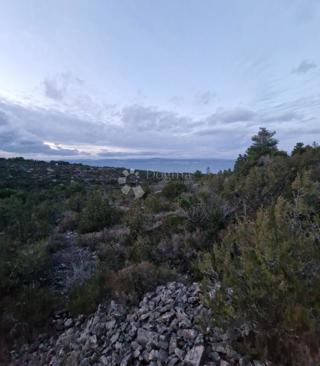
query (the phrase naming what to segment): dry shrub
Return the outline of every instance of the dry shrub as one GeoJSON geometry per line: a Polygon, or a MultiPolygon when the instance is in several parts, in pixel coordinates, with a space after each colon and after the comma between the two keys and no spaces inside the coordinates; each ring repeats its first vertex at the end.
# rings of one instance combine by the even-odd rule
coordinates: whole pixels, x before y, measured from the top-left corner
{"type": "Polygon", "coordinates": [[[68,231],[72,231],[76,229],[77,228],[78,220],[78,214],[75,212],[69,211],[65,213],[64,213],[63,217],[59,223],[57,228],[59,232],[64,233],[68,231]]]}
{"type": "Polygon", "coordinates": [[[120,301],[131,303],[135,303],[147,292],[153,289],[159,285],[163,284],[175,278],[175,273],[165,268],[160,268],[149,262],[144,261],[138,264],[134,264],[124,268],[119,271],[112,274],[109,278],[108,286],[110,286],[114,296],[120,301]]]}
{"type": "Polygon", "coordinates": [[[179,269],[179,271],[183,273],[192,271],[193,264],[202,248],[205,242],[205,235],[201,230],[197,230],[193,232],[187,231],[164,238],[158,245],[156,249],[156,255],[159,261],[163,263],[167,263],[171,266],[179,269]]]}
{"type": "Polygon", "coordinates": [[[77,240],[78,245],[85,247],[91,248],[93,251],[104,239],[103,232],[92,232],[94,233],[80,234],[78,235],[77,240]]]}

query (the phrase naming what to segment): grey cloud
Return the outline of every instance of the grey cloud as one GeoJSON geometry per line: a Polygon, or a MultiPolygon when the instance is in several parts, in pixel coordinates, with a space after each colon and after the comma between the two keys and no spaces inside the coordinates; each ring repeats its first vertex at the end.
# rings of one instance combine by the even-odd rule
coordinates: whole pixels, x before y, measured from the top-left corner
{"type": "Polygon", "coordinates": [[[97,156],[102,158],[105,157],[105,158],[112,157],[125,157],[129,156],[131,157],[150,156],[154,156],[158,154],[156,151],[148,151],[130,152],[113,152],[108,151],[104,152],[101,152],[97,154],[97,156]]]}
{"type": "Polygon", "coordinates": [[[0,127],[8,124],[8,122],[6,116],[3,112],[0,111],[0,127]]]}
{"type": "MultiPolygon", "coordinates": [[[[189,154],[199,154],[205,148],[196,140],[209,134],[214,138],[214,134],[218,136],[215,142],[216,147],[231,134],[233,122],[250,120],[255,113],[247,109],[239,108],[228,110],[218,110],[213,118],[220,123],[219,129],[210,130],[212,119],[203,118],[195,119],[169,111],[138,105],[129,106],[122,109],[117,119],[120,123],[117,127],[112,121],[104,123],[97,121],[93,122],[71,116],[58,111],[38,108],[27,108],[16,104],[0,102],[0,109],[8,118],[0,121],[5,127],[1,130],[0,124],[1,144],[1,150],[9,152],[36,154],[75,156],[85,154],[77,149],[60,148],[59,144],[68,146],[89,144],[93,146],[125,146],[129,150],[116,152],[107,150],[96,153],[96,157],[137,156],[135,155],[156,156],[162,155],[177,156],[181,151],[185,151],[189,154]],[[55,144],[53,149],[43,143],[45,141],[55,144]],[[223,129],[223,123],[227,124],[223,129]]],[[[246,122],[242,122],[242,127],[246,129],[246,122]]],[[[211,149],[206,147],[205,151],[211,149]]]]}
{"type": "Polygon", "coordinates": [[[303,111],[307,111],[310,115],[310,113],[315,111],[317,115],[319,114],[320,104],[320,97],[318,96],[308,96],[310,97],[305,97],[292,100],[288,102],[281,103],[273,106],[272,109],[273,113],[280,114],[293,113],[302,114],[303,111]]]}
{"type": "Polygon", "coordinates": [[[45,96],[48,98],[56,100],[62,100],[64,96],[65,92],[65,86],[60,86],[58,85],[56,80],[51,80],[47,79],[43,81],[45,96]]]}
{"type": "MultiPolygon", "coordinates": [[[[0,142],[1,150],[14,153],[33,153],[52,154],[53,151],[46,145],[36,136],[27,131],[22,128],[11,123],[9,117],[5,113],[1,112],[0,115],[0,121],[2,122],[0,126],[0,142]]],[[[55,150],[55,155],[73,155],[77,153],[76,151],[72,151],[63,149],[55,150]]]]}
{"type": "Polygon", "coordinates": [[[292,111],[288,111],[290,112],[282,113],[284,114],[275,115],[268,117],[262,117],[261,120],[263,122],[269,123],[274,122],[284,122],[300,120],[303,118],[303,115],[299,113],[292,111]]]}
{"type": "MultiPolygon", "coordinates": [[[[272,108],[272,114],[268,111],[262,111],[241,107],[226,109],[219,109],[208,117],[191,118],[174,112],[141,105],[132,105],[122,109],[118,107],[119,114],[113,119],[101,121],[97,119],[86,120],[85,116],[79,117],[51,109],[27,107],[0,100],[0,150],[20,154],[42,154],[49,157],[58,156],[67,158],[73,156],[79,158],[86,155],[85,151],[97,151],[94,156],[98,158],[112,158],[130,156],[152,156],[171,157],[186,156],[202,157],[215,156],[231,157],[242,151],[250,142],[250,138],[262,123],[268,124],[279,131],[280,139],[288,141],[287,134],[281,135],[281,131],[299,130],[302,121],[308,131],[312,131],[317,134],[318,120],[311,120],[312,114],[307,116],[302,113],[305,100],[292,101],[293,105],[279,105],[272,108]],[[44,141],[54,144],[48,146],[44,141]],[[90,150],[85,150],[87,144],[90,150]]],[[[318,99],[314,98],[311,105],[319,103],[318,99]]]]}
{"type": "Polygon", "coordinates": [[[172,105],[177,106],[181,106],[183,103],[183,98],[178,96],[174,96],[170,98],[169,101],[172,105]]]}
{"type": "Polygon", "coordinates": [[[250,110],[246,109],[238,108],[239,109],[234,109],[229,111],[225,111],[221,113],[221,119],[222,121],[227,123],[240,122],[251,121],[255,117],[256,113],[250,110]]]}
{"type": "Polygon", "coordinates": [[[200,136],[220,136],[224,134],[226,134],[226,135],[231,133],[234,132],[229,130],[231,129],[215,128],[210,128],[206,129],[195,132],[195,135],[200,136]]]}
{"type": "MultiPolygon", "coordinates": [[[[132,128],[127,134],[122,127],[117,127],[106,122],[93,121],[87,121],[58,111],[38,108],[30,108],[4,101],[0,101],[0,145],[2,151],[10,152],[20,154],[44,154],[50,156],[74,156],[87,155],[81,147],[82,145],[99,146],[124,146],[128,148],[128,152],[114,152],[106,147],[105,151],[95,154],[99,157],[134,156],[137,155],[152,155],[156,152],[140,148],[142,145],[144,148],[146,143],[144,134],[132,128]],[[54,149],[44,143],[45,142],[54,143],[54,149]],[[130,151],[130,148],[137,151],[138,152],[130,151]],[[137,139],[140,134],[141,140],[137,139]],[[66,149],[64,145],[68,146],[66,149]]],[[[164,113],[161,118],[164,121],[169,118],[169,114],[164,113]]],[[[153,137],[153,140],[159,140],[159,137],[153,137]]],[[[150,131],[149,135],[154,132],[150,131]]]]}
{"type": "Polygon", "coordinates": [[[155,108],[151,107],[146,107],[138,105],[132,105],[134,106],[125,107],[122,112],[122,121],[125,127],[140,131],[147,131],[151,130],[156,131],[176,131],[187,130],[194,125],[194,123],[191,118],[179,116],[179,115],[171,111],[167,111],[159,110],[155,108]]]}
{"type": "Polygon", "coordinates": [[[17,130],[23,130],[40,138],[45,141],[55,141],[73,143],[97,143],[105,133],[106,126],[101,122],[92,123],[80,118],[60,112],[56,110],[51,110],[40,108],[28,108],[16,104],[0,102],[0,111],[6,114],[11,126],[17,130]]]}
{"type": "Polygon", "coordinates": [[[311,126],[304,126],[303,128],[299,126],[286,126],[278,132],[283,133],[287,134],[285,135],[290,135],[294,137],[299,136],[309,135],[313,136],[316,140],[320,137],[320,126],[319,128],[311,126]]]}
{"type": "MultiPolygon", "coordinates": [[[[60,142],[85,141],[92,140],[96,141],[98,136],[101,136],[101,130],[99,124],[93,127],[89,123],[55,112],[40,109],[36,110],[23,107],[16,104],[2,102],[0,104],[0,142],[1,150],[14,153],[46,154],[51,155],[76,155],[81,153],[76,149],[66,149],[56,146],[54,150],[44,143],[46,141],[60,142]]],[[[82,156],[85,153],[81,152],[82,156]]]]}
{"type": "Polygon", "coordinates": [[[249,109],[241,108],[232,108],[234,109],[226,110],[216,110],[218,111],[207,118],[207,122],[210,124],[225,123],[230,123],[245,122],[252,121],[256,115],[256,112],[253,111],[249,109]]]}
{"type": "Polygon", "coordinates": [[[317,68],[317,64],[314,62],[310,60],[303,60],[296,68],[292,70],[292,73],[297,74],[304,74],[312,70],[313,69],[317,68]]]}
{"type": "Polygon", "coordinates": [[[196,93],[195,98],[195,103],[198,105],[206,105],[210,104],[215,97],[215,93],[213,93],[210,91],[203,91],[205,92],[200,92],[196,93]]]}
{"type": "Polygon", "coordinates": [[[63,100],[69,88],[73,85],[79,85],[84,82],[79,78],[70,73],[63,73],[51,78],[47,78],[43,81],[44,93],[47,98],[52,99],[56,101],[60,101],[63,100]]]}

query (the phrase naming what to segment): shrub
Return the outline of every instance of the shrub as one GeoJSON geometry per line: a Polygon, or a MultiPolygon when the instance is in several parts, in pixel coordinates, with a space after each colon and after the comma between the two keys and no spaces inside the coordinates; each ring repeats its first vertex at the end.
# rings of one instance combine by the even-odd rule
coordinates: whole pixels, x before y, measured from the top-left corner
{"type": "Polygon", "coordinates": [[[77,244],[82,247],[86,247],[92,249],[90,250],[95,250],[98,245],[104,240],[103,235],[104,237],[103,232],[89,232],[91,233],[82,234],[78,234],[77,237],[77,244]]]}
{"type": "Polygon", "coordinates": [[[19,322],[27,323],[30,328],[36,328],[45,326],[47,322],[55,307],[56,299],[52,292],[46,288],[42,288],[35,286],[29,285],[29,286],[22,288],[19,293],[15,305],[15,315],[19,322]]]}
{"type": "Polygon", "coordinates": [[[101,192],[97,190],[92,193],[89,198],[86,206],[80,214],[80,219],[78,228],[81,233],[85,233],[97,231],[115,224],[120,221],[120,212],[114,208],[111,207],[106,197],[101,192]]]}
{"type": "Polygon", "coordinates": [[[186,231],[182,233],[172,235],[162,239],[155,249],[155,256],[160,263],[165,263],[170,265],[170,267],[176,268],[179,272],[184,273],[193,274],[194,264],[198,256],[198,253],[205,249],[204,245],[205,239],[204,234],[199,230],[195,230],[197,231],[191,232],[186,231]]]}
{"type": "Polygon", "coordinates": [[[152,258],[153,244],[150,238],[146,236],[143,236],[139,235],[133,244],[131,256],[134,261],[139,262],[146,260],[151,260],[152,258]]]}
{"type": "Polygon", "coordinates": [[[2,335],[10,343],[18,339],[18,341],[29,341],[39,334],[39,331],[48,331],[48,320],[55,308],[56,304],[56,298],[50,290],[37,286],[29,285],[19,289],[19,291],[14,294],[2,298],[0,305],[1,316],[0,321],[0,339],[2,335]]]}
{"type": "Polygon", "coordinates": [[[58,227],[58,231],[63,233],[69,231],[73,231],[77,228],[78,222],[78,214],[74,212],[70,211],[64,213],[63,216],[59,222],[58,227]]]}
{"type": "Polygon", "coordinates": [[[175,278],[175,273],[167,269],[158,267],[148,262],[141,262],[141,263],[128,266],[110,276],[108,284],[111,288],[114,296],[122,301],[126,301],[130,303],[137,303],[145,293],[153,289],[157,286],[167,282],[175,278]]]}
{"type": "Polygon", "coordinates": [[[128,248],[122,243],[110,241],[108,242],[101,242],[98,247],[98,255],[101,262],[101,266],[104,270],[111,271],[116,271],[123,267],[126,261],[129,256],[128,252],[128,248]]]}
{"type": "Polygon", "coordinates": [[[67,244],[65,235],[64,235],[60,233],[54,233],[49,237],[47,245],[47,249],[49,253],[56,253],[56,252],[61,250],[66,247],[66,243],[67,244]]]}
{"type": "Polygon", "coordinates": [[[86,283],[73,289],[71,293],[70,298],[68,304],[68,308],[71,313],[76,315],[83,314],[88,314],[96,310],[97,307],[106,296],[108,292],[108,289],[106,285],[105,276],[102,272],[98,272],[90,278],[86,283]]]}
{"type": "Polygon", "coordinates": [[[180,205],[185,212],[190,230],[200,228],[205,231],[210,239],[216,238],[218,233],[226,224],[228,218],[232,212],[228,205],[217,195],[213,193],[205,193],[205,192],[189,198],[182,198],[180,201],[180,205]]]}
{"type": "Polygon", "coordinates": [[[70,209],[70,210],[74,211],[78,213],[82,211],[84,209],[85,205],[85,194],[82,192],[77,192],[74,194],[69,198],[68,205],[70,209]]]}
{"type": "Polygon", "coordinates": [[[209,268],[215,268],[222,282],[214,300],[210,302],[217,320],[226,325],[244,323],[248,324],[251,330],[250,337],[246,337],[241,345],[254,356],[271,360],[278,365],[308,365],[319,362],[320,308],[320,284],[319,217],[307,214],[305,205],[302,217],[299,199],[294,204],[280,198],[274,208],[265,209],[259,212],[256,222],[246,221],[240,222],[229,230],[221,245],[215,245],[212,258],[206,261],[202,269],[208,279],[209,268]]]}
{"type": "Polygon", "coordinates": [[[48,282],[51,268],[47,249],[44,242],[23,245],[13,241],[6,237],[0,238],[0,291],[1,295],[0,302],[0,333],[7,339],[12,341],[12,337],[32,337],[38,332],[40,328],[45,328],[48,318],[52,311],[56,300],[52,293],[45,286],[48,282]]]}
{"type": "Polygon", "coordinates": [[[159,213],[163,211],[167,211],[170,209],[170,205],[167,203],[157,195],[157,196],[149,194],[151,195],[146,196],[148,197],[144,200],[144,204],[147,209],[153,213],[159,213]]]}
{"type": "Polygon", "coordinates": [[[200,170],[196,170],[193,175],[196,180],[200,180],[204,175],[200,170]]]}
{"type": "Polygon", "coordinates": [[[186,220],[184,217],[173,215],[170,214],[170,215],[165,216],[163,220],[163,230],[166,232],[170,232],[174,233],[183,231],[185,226],[186,220]]]}
{"type": "Polygon", "coordinates": [[[187,187],[186,186],[183,182],[175,181],[171,181],[163,188],[162,193],[167,199],[172,200],[179,196],[182,193],[187,191],[187,187]]]}
{"type": "Polygon", "coordinates": [[[30,194],[27,199],[17,195],[13,195],[8,198],[0,199],[0,232],[4,232],[11,238],[24,244],[44,239],[52,230],[56,222],[58,215],[58,205],[46,200],[40,203],[36,201],[34,197],[30,194]]]}
{"type": "Polygon", "coordinates": [[[130,235],[133,240],[135,240],[139,234],[143,232],[145,227],[148,225],[149,221],[148,216],[147,218],[144,214],[142,206],[140,201],[139,201],[134,204],[130,208],[126,213],[124,219],[125,224],[127,225],[130,231],[130,235]]]}
{"type": "Polygon", "coordinates": [[[0,199],[7,198],[17,193],[18,192],[14,189],[8,188],[1,188],[0,191],[0,199]]]}
{"type": "Polygon", "coordinates": [[[17,278],[23,283],[43,283],[47,281],[51,271],[50,261],[45,243],[46,242],[39,242],[32,245],[28,245],[20,250],[19,251],[15,260],[15,270],[17,278]]]}
{"type": "Polygon", "coordinates": [[[253,216],[259,208],[274,205],[280,195],[286,197],[290,192],[290,186],[296,175],[296,173],[291,164],[290,158],[283,156],[274,156],[269,164],[260,166],[253,166],[245,173],[236,171],[224,184],[223,197],[228,200],[239,215],[246,216],[253,216]]]}
{"type": "Polygon", "coordinates": [[[22,287],[31,284],[43,284],[47,282],[50,275],[51,268],[47,249],[44,242],[39,242],[32,245],[19,246],[14,242],[5,239],[0,241],[0,290],[4,293],[9,293],[22,287]]]}

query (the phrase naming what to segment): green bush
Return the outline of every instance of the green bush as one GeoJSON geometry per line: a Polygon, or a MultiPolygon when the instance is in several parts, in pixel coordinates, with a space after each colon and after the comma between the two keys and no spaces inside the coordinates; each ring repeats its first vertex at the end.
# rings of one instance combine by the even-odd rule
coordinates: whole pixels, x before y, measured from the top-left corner
{"type": "Polygon", "coordinates": [[[182,193],[187,191],[187,187],[183,182],[177,181],[170,181],[170,182],[166,184],[162,191],[163,196],[170,200],[172,200],[178,197],[182,193]]]}
{"type": "Polygon", "coordinates": [[[30,284],[43,284],[47,282],[50,275],[51,268],[48,253],[45,242],[39,242],[32,245],[31,244],[23,246],[11,241],[7,238],[3,238],[0,242],[0,288],[3,293],[9,293],[20,288],[21,287],[30,284]]]}
{"type": "Polygon", "coordinates": [[[134,261],[137,262],[141,262],[145,260],[152,260],[153,244],[151,240],[148,236],[143,236],[139,235],[133,244],[131,256],[134,261]]]}
{"type": "Polygon", "coordinates": [[[115,224],[120,221],[120,211],[114,208],[112,208],[107,199],[102,192],[96,190],[89,196],[87,204],[80,214],[78,230],[82,233],[87,233],[97,231],[115,224]]]}
{"type": "Polygon", "coordinates": [[[168,215],[164,217],[163,222],[163,226],[162,226],[164,231],[167,232],[175,233],[180,232],[184,230],[186,221],[184,217],[182,217],[174,215],[168,215]]]}
{"type": "Polygon", "coordinates": [[[84,209],[85,205],[85,193],[83,192],[76,192],[75,194],[71,195],[70,199],[69,197],[68,205],[71,210],[79,213],[80,212],[84,209]]]}
{"type": "Polygon", "coordinates": [[[8,188],[1,188],[0,191],[0,199],[7,198],[17,193],[18,192],[14,189],[8,188]]]}
{"type": "Polygon", "coordinates": [[[14,314],[19,322],[27,323],[30,328],[39,328],[47,325],[48,320],[53,311],[55,307],[56,302],[56,298],[54,294],[49,290],[45,288],[41,288],[36,286],[29,285],[29,286],[22,288],[19,292],[15,304],[15,312],[14,314]]]}
{"type": "Polygon", "coordinates": [[[50,260],[48,254],[47,248],[45,242],[39,242],[32,245],[28,245],[24,248],[18,251],[17,256],[14,261],[14,268],[17,280],[23,283],[43,283],[47,282],[50,274],[50,260]]]}
{"type": "Polygon", "coordinates": [[[213,193],[207,193],[206,192],[187,198],[182,197],[180,200],[180,206],[185,212],[189,229],[192,230],[201,229],[207,233],[207,237],[211,240],[216,238],[219,231],[225,227],[227,222],[228,217],[232,211],[226,203],[217,195],[213,193]]]}
{"type": "Polygon", "coordinates": [[[43,239],[49,235],[56,223],[60,209],[58,204],[49,200],[44,200],[43,202],[39,202],[30,194],[27,199],[23,198],[18,195],[13,195],[4,199],[0,199],[0,232],[4,232],[9,237],[24,244],[36,241],[43,239]]]}
{"type": "Polygon", "coordinates": [[[130,208],[126,213],[124,217],[124,221],[130,231],[130,236],[132,240],[135,240],[139,234],[143,233],[144,229],[149,223],[150,219],[146,216],[140,201],[136,201],[130,208]]]}
{"type": "Polygon", "coordinates": [[[196,180],[200,180],[204,175],[200,170],[196,170],[193,175],[196,180]]]}
{"type": "Polygon", "coordinates": [[[243,342],[238,344],[253,356],[271,360],[278,365],[308,365],[319,362],[320,308],[320,221],[318,216],[314,216],[303,202],[302,196],[297,196],[293,204],[280,197],[275,207],[260,211],[255,222],[243,221],[230,228],[221,245],[215,245],[213,255],[202,262],[201,267],[206,279],[210,279],[210,270],[217,270],[222,285],[214,300],[210,301],[215,319],[225,326],[242,323],[248,324],[251,330],[250,337],[245,338],[243,342]]]}
{"type": "Polygon", "coordinates": [[[47,251],[52,254],[53,253],[55,253],[65,248],[67,244],[66,238],[64,234],[58,233],[53,233],[49,238],[47,244],[47,251]]]}
{"type": "Polygon", "coordinates": [[[153,213],[159,213],[163,211],[167,211],[170,209],[170,205],[163,200],[160,195],[151,195],[151,194],[147,196],[148,197],[144,200],[144,204],[147,209],[153,213]]]}
{"type": "Polygon", "coordinates": [[[57,300],[54,294],[49,289],[33,285],[29,285],[20,288],[12,294],[2,297],[0,303],[0,310],[1,314],[0,321],[0,338],[6,339],[10,343],[14,341],[22,342],[31,341],[42,331],[48,331],[48,320],[53,313],[56,307],[57,300]]]}
{"type": "Polygon", "coordinates": [[[84,314],[88,314],[95,311],[97,307],[105,298],[108,293],[108,289],[106,285],[105,275],[101,272],[97,272],[96,274],[89,279],[86,283],[81,286],[74,288],[71,293],[70,298],[68,304],[68,309],[71,313],[75,315],[84,314]]]}

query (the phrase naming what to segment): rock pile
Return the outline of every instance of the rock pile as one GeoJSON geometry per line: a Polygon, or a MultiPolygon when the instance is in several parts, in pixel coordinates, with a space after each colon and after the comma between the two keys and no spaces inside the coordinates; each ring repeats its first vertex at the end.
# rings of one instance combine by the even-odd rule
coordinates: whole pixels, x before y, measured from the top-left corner
{"type": "Polygon", "coordinates": [[[208,310],[200,303],[200,289],[198,285],[194,284],[188,287],[180,283],[173,282],[157,288],[155,292],[147,293],[137,307],[128,311],[113,302],[106,308],[100,306],[95,313],[87,318],[69,319],[64,319],[64,331],[59,335],[43,341],[36,346],[27,347],[20,349],[20,353],[12,353],[14,359],[12,365],[88,366],[93,365],[120,366],[134,366],[143,365],[158,366],[165,365],[206,366],[248,365],[252,366],[263,365],[262,363],[248,361],[233,350],[228,344],[228,337],[216,329],[208,328],[204,330],[201,326],[201,319],[209,315],[208,310]]]}

